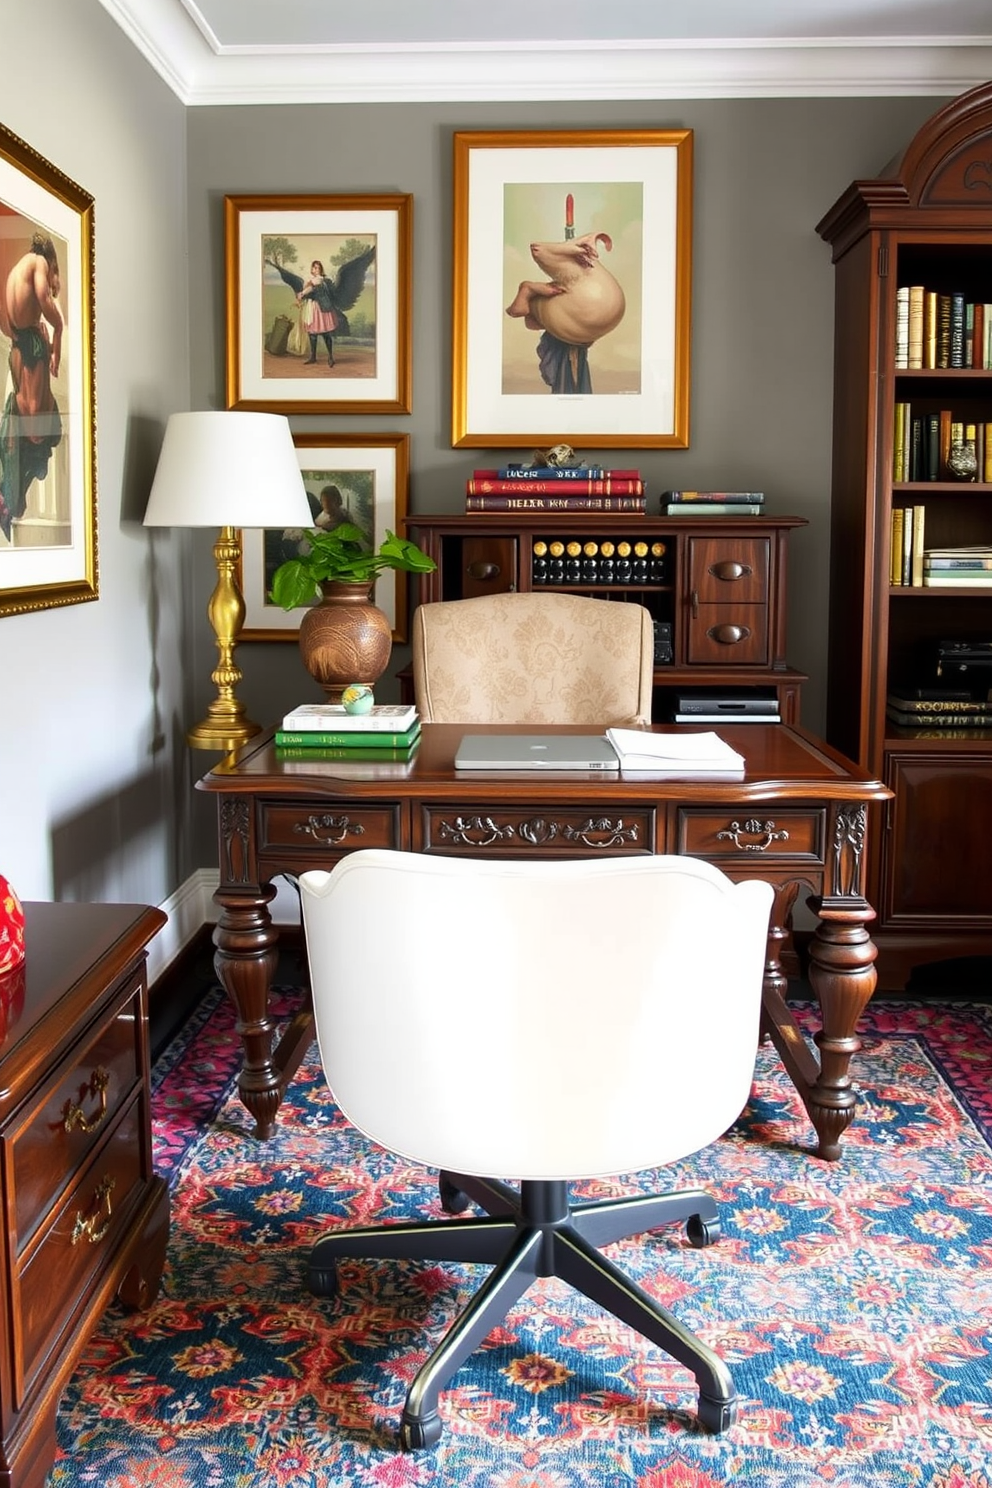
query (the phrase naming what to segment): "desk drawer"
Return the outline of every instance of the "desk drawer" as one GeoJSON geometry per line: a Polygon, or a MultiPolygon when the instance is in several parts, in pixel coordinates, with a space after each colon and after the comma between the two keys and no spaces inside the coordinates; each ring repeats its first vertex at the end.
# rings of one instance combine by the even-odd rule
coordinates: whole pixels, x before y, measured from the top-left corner
{"type": "Polygon", "coordinates": [[[324,807],[312,799],[305,803],[259,803],[259,853],[263,854],[270,850],[291,848],[308,856],[312,851],[315,867],[326,860],[328,853],[345,852],[360,848],[393,848],[400,845],[399,805],[368,806],[329,802],[324,807]]]}
{"type": "Polygon", "coordinates": [[[23,1122],[9,1135],[14,1177],[14,1210],[16,1222],[16,1249],[21,1252],[93,1148],[102,1138],[139,1077],[138,1045],[141,1029],[140,977],[135,977],[127,989],[127,999],[64,1064],[36,1103],[24,1111],[23,1122]]]}
{"type": "Polygon", "coordinates": [[[730,861],[753,863],[756,858],[773,859],[777,862],[824,863],[826,814],[823,810],[778,810],[773,807],[765,811],[759,807],[748,813],[732,809],[713,811],[682,808],[678,815],[678,853],[711,859],[723,867],[730,861]]]}
{"type": "Polygon", "coordinates": [[[607,856],[647,855],[654,851],[657,813],[653,807],[638,806],[622,811],[608,805],[586,809],[559,808],[497,809],[467,805],[427,805],[422,808],[420,851],[446,855],[473,854],[483,849],[488,857],[547,857],[589,856],[590,852],[607,856]]]}

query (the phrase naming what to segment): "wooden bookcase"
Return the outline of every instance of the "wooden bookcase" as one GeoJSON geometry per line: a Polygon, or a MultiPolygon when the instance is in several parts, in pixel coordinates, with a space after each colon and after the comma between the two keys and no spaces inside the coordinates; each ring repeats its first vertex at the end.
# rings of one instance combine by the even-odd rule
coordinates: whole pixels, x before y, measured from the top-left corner
{"type": "MultiPolygon", "coordinates": [[[[646,606],[659,626],[670,628],[671,660],[655,666],[653,719],[660,722],[670,717],[678,694],[696,688],[758,688],[777,698],[782,721],[799,722],[801,684],[807,677],[786,663],[786,582],[788,537],[805,519],[794,517],[672,518],[574,512],[412,515],[406,523],[414,540],[437,561],[437,571],[419,578],[419,602],[468,598],[485,593],[547,589],[593,596],[611,602],[635,601],[646,606]],[[582,575],[558,583],[542,582],[535,572],[535,546],[553,541],[580,544],[661,544],[665,550],[643,581],[603,583],[582,575]]],[[[411,697],[409,676],[404,696],[411,697]]]]}
{"type": "Polygon", "coordinates": [[[992,542],[992,483],[945,480],[894,481],[895,405],[907,402],[914,417],[949,408],[957,421],[976,423],[992,421],[992,368],[898,368],[896,350],[897,289],[914,285],[980,302],[992,301],[992,85],[983,85],[959,97],[932,117],[882,177],[854,182],[818,224],[817,231],[831,245],[836,274],[834,429],[832,491],[830,636],[827,731],[830,742],[883,778],[896,794],[870,840],[881,845],[869,865],[868,896],[877,912],[880,986],[901,988],[916,964],[992,953],[992,729],[902,729],[886,719],[886,694],[904,685],[936,685],[935,646],[943,640],[992,641],[992,588],[934,589],[890,584],[890,532],[893,507],[923,505],[925,546],[958,546],[992,542]]]}

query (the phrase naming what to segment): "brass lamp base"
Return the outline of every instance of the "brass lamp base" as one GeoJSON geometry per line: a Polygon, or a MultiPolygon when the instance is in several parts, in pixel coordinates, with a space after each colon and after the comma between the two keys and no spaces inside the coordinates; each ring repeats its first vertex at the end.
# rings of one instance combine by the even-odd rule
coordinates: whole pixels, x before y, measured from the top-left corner
{"type": "Polygon", "coordinates": [[[215,634],[220,661],[210,677],[217,689],[217,696],[208,707],[206,718],[186,734],[190,747],[225,752],[239,748],[260,731],[261,726],[245,718],[244,706],[234,695],[234,689],[243,677],[234,660],[234,651],[245,617],[245,604],[236,580],[241,560],[240,533],[232,526],[223,526],[213,549],[218,578],[208,606],[208,615],[215,634]]]}
{"type": "Polygon", "coordinates": [[[246,719],[239,720],[226,720],[208,717],[186,733],[187,741],[191,748],[214,750],[227,753],[239,748],[255,735],[261,731],[261,726],[246,719]]]}

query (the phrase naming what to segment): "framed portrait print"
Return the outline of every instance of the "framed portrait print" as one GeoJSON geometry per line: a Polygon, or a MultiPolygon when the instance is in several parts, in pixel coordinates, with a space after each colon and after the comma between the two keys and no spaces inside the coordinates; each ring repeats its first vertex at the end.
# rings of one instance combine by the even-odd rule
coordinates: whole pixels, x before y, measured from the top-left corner
{"type": "MultiPolygon", "coordinates": [[[[370,548],[378,549],[388,530],[404,537],[403,524],[407,509],[409,470],[409,436],[384,434],[354,435],[296,434],[292,435],[315,525],[330,528],[342,521],[352,522],[362,530],[370,548]]],[[[273,574],[285,559],[296,557],[307,538],[305,529],[243,530],[241,588],[247,610],[240,640],[296,641],[304,607],[291,611],[284,610],[269,599],[273,574]]],[[[406,641],[407,620],[407,573],[386,569],[378,576],[372,598],[390,619],[394,641],[406,641]]]]}
{"type": "Polygon", "coordinates": [[[93,198],[17,136],[0,125],[0,368],[3,378],[0,406],[0,616],[94,600],[98,595],[95,454],[94,349],[94,245],[93,198]]]}
{"type": "Polygon", "coordinates": [[[281,196],[229,196],[225,198],[226,340],[226,396],[228,408],[289,413],[409,413],[411,390],[411,270],[412,198],[408,195],[346,196],[281,196]]]}
{"type": "Polygon", "coordinates": [[[455,133],[454,140],[454,236],[452,446],[513,446],[566,441],[576,447],[687,447],[689,440],[689,394],[692,176],[692,131],[639,131],[455,133]]]}

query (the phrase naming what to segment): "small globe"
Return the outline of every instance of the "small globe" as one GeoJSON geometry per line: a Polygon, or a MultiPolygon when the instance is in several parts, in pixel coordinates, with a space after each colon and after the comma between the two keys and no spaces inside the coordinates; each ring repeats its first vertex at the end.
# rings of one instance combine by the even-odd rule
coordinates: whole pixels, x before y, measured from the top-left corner
{"type": "Polygon", "coordinates": [[[374,696],[372,688],[366,684],[356,683],[347,686],[342,692],[341,699],[346,712],[350,714],[366,714],[371,711],[374,704],[374,696]]]}

